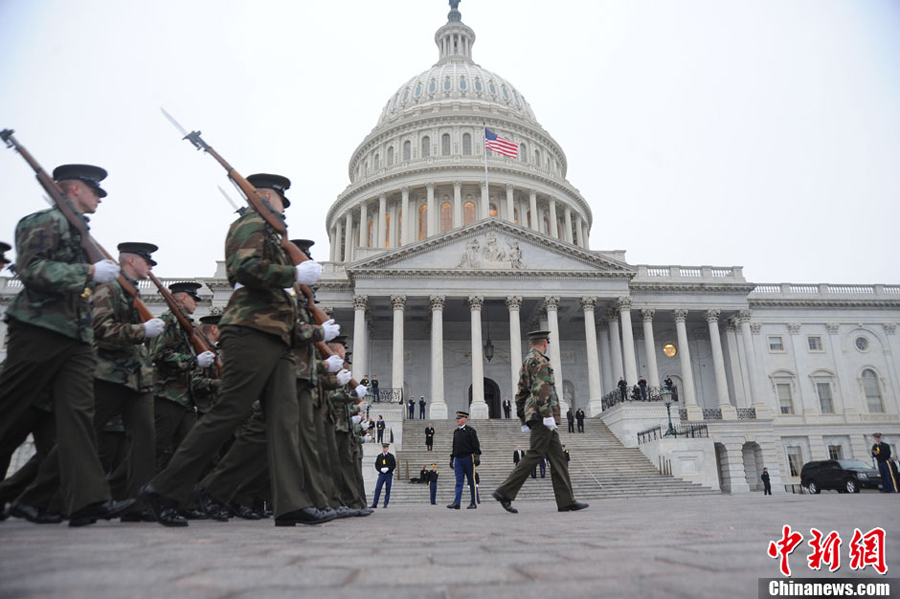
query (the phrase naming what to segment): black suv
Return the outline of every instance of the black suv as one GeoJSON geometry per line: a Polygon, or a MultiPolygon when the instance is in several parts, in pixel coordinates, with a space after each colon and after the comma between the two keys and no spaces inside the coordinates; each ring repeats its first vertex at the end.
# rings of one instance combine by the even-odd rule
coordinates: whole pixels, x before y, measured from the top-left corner
{"type": "Polygon", "coordinates": [[[879,489],[881,485],[881,478],[878,471],[870,465],[858,460],[826,460],[808,462],[801,469],[801,485],[806,488],[810,494],[818,494],[822,490],[832,489],[842,493],[858,493],[863,488],[879,489]]]}

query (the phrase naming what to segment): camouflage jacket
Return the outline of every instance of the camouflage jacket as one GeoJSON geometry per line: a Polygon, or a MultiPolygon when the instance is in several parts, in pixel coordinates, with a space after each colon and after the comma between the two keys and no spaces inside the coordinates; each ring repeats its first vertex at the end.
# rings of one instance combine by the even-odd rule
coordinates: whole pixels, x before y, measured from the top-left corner
{"type": "Polygon", "coordinates": [[[295,323],[293,336],[294,342],[294,356],[297,378],[307,380],[311,386],[316,387],[318,380],[318,370],[316,357],[315,342],[324,341],[324,331],[321,326],[313,324],[311,316],[306,306],[301,304],[296,311],[297,319],[295,323]]]}
{"type": "Polygon", "coordinates": [[[287,345],[292,346],[292,336],[295,319],[295,301],[285,290],[293,285],[295,278],[295,270],[272,230],[256,212],[249,211],[230,226],[225,246],[227,276],[232,287],[239,282],[242,286],[233,292],[219,324],[221,326],[233,325],[244,326],[280,337],[287,345]]]}
{"type": "Polygon", "coordinates": [[[132,296],[125,292],[117,281],[106,284],[99,285],[91,296],[92,318],[97,356],[97,367],[95,375],[97,379],[123,385],[135,391],[146,392],[152,390],[153,374],[149,350],[145,343],[145,329],[135,308],[132,296]]]}
{"type": "Polygon", "coordinates": [[[553,371],[550,364],[549,358],[533,347],[525,360],[520,371],[520,378],[515,398],[518,417],[523,424],[529,424],[553,415],[557,424],[561,423],[559,402],[555,388],[555,380],[553,371]]]}
{"type": "Polygon", "coordinates": [[[151,351],[154,367],[154,379],[153,392],[154,396],[168,399],[185,407],[192,408],[193,404],[191,396],[191,380],[194,372],[197,368],[197,360],[188,338],[172,312],[168,311],[160,317],[166,323],[163,332],[153,339],[151,351]]]}
{"type": "Polygon", "coordinates": [[[58,209],[52,208],[34,213],[21,219],[17,225],[15,235],[16,255],[16,270],[25,288],[12,301],[5,312],[6,316],[31,325],[45,328],[86,343],[93,343],[93,330],[91,326],[91,310],[85,289],[93,289],[88,260],[80,245],[81,238],[58,209]]]}
{"type": "Polygon", "coordinates": [[[208,412],[216,402],[220,383],[215,365],[205,368],[199,368],[192,373],[190,384],[191,396],[193,402],[199,412],[204,413],[208,412]]]}
{"type": "Polygon", "coordinates": [[[348,406],[354,403],[357,397],[355,392],[346,385],[338,389],[331,391],[327,395],[328,412],[336,431],[345,433],[350,431],[350,418],[348,414],[348,406]]]}

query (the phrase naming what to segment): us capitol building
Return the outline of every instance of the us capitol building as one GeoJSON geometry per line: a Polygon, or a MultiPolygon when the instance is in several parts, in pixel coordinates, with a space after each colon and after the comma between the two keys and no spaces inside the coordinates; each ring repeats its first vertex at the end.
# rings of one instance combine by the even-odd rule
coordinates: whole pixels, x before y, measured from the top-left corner
{"type": "MultiPolygon", "coordinates": [[[[333,203],[325,219],[331,247],[312,251],[325,268],[316,296],[352,338],[354,377],[376,376],[386,399],[427,398],[430,419],[444,419],[467,407],[473,419],[502,417],[501,401],[513,397],[530,329],[551,330],[550,356],[565,414],[568,405],[602,419],[625,446],[639,446],[654,464],[666,462],[674,475],[732,493],[756,490],[763,465],[767,466],[776,492],[798,482],[801,464],[814,459],[857,459],[869,463],[873,432],[880,431],[895,452],[900,444],[900,419],[897,322],[900,318],[900,285],[750,284],[738,266],[632,265],[622,252],[591,249],[593,216],[588,203],[568,180],[565,151],[540,124],[525,98],[510,82],[473,62],[475,35],[452,2],[448,22],[435,32],[438,62],[401,85],[382,108],[378,122],[352,154],[348,167],[350,182],[333,203]],[[663,436],[670,425],[660,391],[669,375],[677,398],[669,408],[679,431],[704,428],[708,437],[663,436]],[[519,145],[516,159],[484,151],[484,126],[519,145]],[[647,381],[647,401],[630,400],[640,376],[647,381]],[[627,401],[622,401],[617,386],[621,376],[627,383],[627,401]]],[[[206,298],[196,315],[226,304],[231,291],[221,261],[213,278],[198,278],[206,298]]],[[[16,279],[0,278],[0,312],[22,286],[16,279]]],[[[163,312],[162,300],[144,286],[151,310],[163,312]]]]}

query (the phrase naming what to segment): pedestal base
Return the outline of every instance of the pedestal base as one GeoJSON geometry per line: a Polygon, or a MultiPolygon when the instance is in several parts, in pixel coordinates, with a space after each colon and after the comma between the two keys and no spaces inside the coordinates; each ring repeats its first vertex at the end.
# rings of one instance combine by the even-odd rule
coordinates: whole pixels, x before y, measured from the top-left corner
{"type": "Polygon", "coordinates": [[[484,402],[473,402],[469,408],[469,419],[472,420],[489,419],[489,410],[487,404],[484,402]]]}
{"type": "Polygon", "coordinates": [[[594,417],[599,415],[602,411],[602,399],[593,399],[589,401],[588,410],[588,417],[594,417]]]}
{"type": "Polygon", "coordinates": [[[429,417],[432,420],[444,420],[448,418],[448,409],[446,404],[442,401],[440,402],[431,404],[428,411],[429,417]]]}

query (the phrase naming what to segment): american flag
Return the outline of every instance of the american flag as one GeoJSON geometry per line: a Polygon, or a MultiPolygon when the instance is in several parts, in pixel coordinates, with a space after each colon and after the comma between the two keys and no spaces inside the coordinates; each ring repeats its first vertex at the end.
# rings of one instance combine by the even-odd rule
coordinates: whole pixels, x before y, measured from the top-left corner
{"type": "Polygon", "coordinates": [[[485,128],[485,147],[496,152],[512,158],[517,158],[518,154],[518,145],[498,135],[489,129],[485,128]]]}

